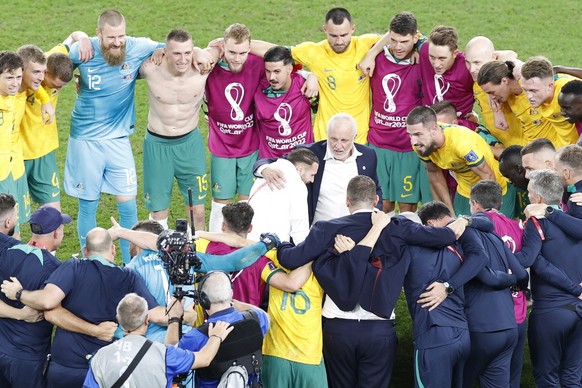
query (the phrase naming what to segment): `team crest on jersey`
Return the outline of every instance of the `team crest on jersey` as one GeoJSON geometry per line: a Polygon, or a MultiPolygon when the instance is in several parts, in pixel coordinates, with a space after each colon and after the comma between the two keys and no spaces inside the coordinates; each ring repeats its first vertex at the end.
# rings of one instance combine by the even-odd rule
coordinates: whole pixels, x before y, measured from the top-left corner
{"type": "Polygon", "coordinates": [[[360,82],[366,79],[367,76],[364,74],[360,75],[358,78],[358,82],[360,82]]]}
{"type": "Polygon", "coordinates": [[[134,77],[134,65],[128,62],[124,62],[120,67],[121,80],[126,82],[132,80],[134,77]]]}
{"type": "Polygon", "coordinates": [[[532,121],[532,124],[538,126],[542,124],[543,122],[543,120],[541,119],[537,120],[532,121]]]}
{"type": "Polygon", "coordinates": [[[530,115],[535,115],[539,114],[538,110],[533,108],[530,108],[530,115]]]}
{"type": "Polygon", "coordinates": [[[464,159],[468,162],[474,162],[478,160],[478,158],[477,154],[473,151],[471,150],[469,153],[464,156],[464,159]]]}

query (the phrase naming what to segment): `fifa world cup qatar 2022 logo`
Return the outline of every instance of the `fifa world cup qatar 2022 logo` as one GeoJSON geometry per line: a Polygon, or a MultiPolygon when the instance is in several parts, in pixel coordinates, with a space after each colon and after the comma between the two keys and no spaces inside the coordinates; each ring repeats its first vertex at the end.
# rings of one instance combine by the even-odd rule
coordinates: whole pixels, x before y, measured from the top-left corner
{"type": "Polygon", "coordinates": [[[244,113],[242,110],[240,105],[244,97],[245,91],[243,86],[239,83],[230,83],[225,89],[225,96],[227,100],[231,107],[230,116],[232,120],[237,121],[242,121],[244,118],[244,113]]]}
{"type": "Polygon", "coordinates": [[[292,131],[290,124],[292,117],[293,113],[292,108],[289,104],[285,103],[281,103],[275,111],[273,116],[276,121],[279,122],[278,132],[280,136],[287,136],[291,135],[292,131]]]}
{"type": "Polygon", "coordinates": [[[402,82],[400,77],[396,74],[388,74],[382,78],[382,87],[386,97],[384,104],[384,110],[389,113],[395,112],[397,107],[395,103],[395,97],[399,90],[401,86],[402,82]]]}

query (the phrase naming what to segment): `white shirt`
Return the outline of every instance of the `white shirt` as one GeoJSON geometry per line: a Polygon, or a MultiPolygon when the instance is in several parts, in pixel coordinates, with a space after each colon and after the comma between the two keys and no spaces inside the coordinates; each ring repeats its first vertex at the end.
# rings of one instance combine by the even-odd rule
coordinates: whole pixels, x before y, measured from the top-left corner
{"type": "Polygon", "coordinates": [[[285,159],[279,159],[268,167],[278,168],[284,174],[286,182],[284,188],[280,190],[271,190],[266,183],[265,179],[260,178],[255,181],[251,189],[248,203],[252,206],[255,213],[252,222],[253,227],[248,236],[249,239],[258,241],[261,233],[270,232],[275,232],[282,241],[290,241],[291,236],[295,244],[302,242],[309,232],[308,206],[307,199],[307,188],[293,164],[285,159]]]}
{"type": "Polygon", "coordinates": [[[346,204],[346,197],[347,185],[352,178],[358,175],[358,167],[355,159],[362,154],[353,145],[351,155],[344,161],[340,161],[335,159],[328,146],[324,159],[326,162],[324,168],[319,194],[314,216],[314,222],[325,220],[325,221],[344,216],[349,214],[346,204]]]}

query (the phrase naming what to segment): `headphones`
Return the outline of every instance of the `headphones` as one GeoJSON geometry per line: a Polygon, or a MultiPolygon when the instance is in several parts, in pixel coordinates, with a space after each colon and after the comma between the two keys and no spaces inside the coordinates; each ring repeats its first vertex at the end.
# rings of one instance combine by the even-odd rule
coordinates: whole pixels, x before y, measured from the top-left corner
{"type": "Polygon", "coordinates": [[[200,305],[204,310],[209,310],[212,303],[206,292],[202,291],[206,282],[211,275],[215,273],[221,273],[228,278],[230,284],[232,289],[232,282],[230,276],[227,272],[220,270],[212,270],[203,275],[199,278],[198,285],[196,292],[197,297],[200,305]]]}

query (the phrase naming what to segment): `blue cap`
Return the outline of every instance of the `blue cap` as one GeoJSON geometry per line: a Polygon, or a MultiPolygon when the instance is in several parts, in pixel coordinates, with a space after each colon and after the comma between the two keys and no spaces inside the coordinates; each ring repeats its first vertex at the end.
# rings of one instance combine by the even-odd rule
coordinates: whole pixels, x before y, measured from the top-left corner
{"type": "Polygon", "coordinates": [[[31,233],[41,235],[50,233],[56,230],[61,224],[69,224],[72,220],[70,216],[66,214],[63,214],[58,210],[50,206],[45,206],[38,208],[31,216],[30,221],[31,233]]]}

